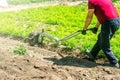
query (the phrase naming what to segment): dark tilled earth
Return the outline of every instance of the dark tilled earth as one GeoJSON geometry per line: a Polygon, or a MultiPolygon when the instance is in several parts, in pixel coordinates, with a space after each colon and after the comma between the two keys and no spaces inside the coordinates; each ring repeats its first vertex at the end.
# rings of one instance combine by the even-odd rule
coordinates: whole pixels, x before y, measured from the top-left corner
{"type": "Polygon", "coordinates": [[[33,47],[30,46],[26,43],[24,43],[20,41],[7,38],[0,37],[0,80],[119,80],[120,78],[120,69],[108,66],[103,66],[101,62],[100,64],[99,61],[97,63],[91,62],[85,59],[79,58],[75,58],[71,56],[66,55],[62,55],[65,57],[62,57],[55,52],[50,51],[42,48],[33,46],[33,47]],[[27,50],[27,53],[24,55],[17,55],[13,54],[13,50],[20,45],[24,45],[27,50]]]}

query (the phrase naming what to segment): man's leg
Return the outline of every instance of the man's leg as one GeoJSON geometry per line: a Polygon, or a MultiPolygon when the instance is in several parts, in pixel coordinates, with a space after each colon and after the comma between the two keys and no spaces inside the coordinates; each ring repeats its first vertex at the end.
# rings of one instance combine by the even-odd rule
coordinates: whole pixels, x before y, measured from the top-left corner
{"type": "Polygon", "coordinates": [[[115,27],[117,26],[113,25],[115,24],[114,20],[109,22],[108,22],[102,25],[101,32],[101,38],[100,43],[101,45],[100,46],[102,50],[105,54],[111,64],[116,64],[117,62],[117,60],[115,56],[114,55],[114,54],[110,48],[110,39],[111,39],[118,28],[115,27]],[[114,24],[112,24],[112,23],[113,23],[114,24]]]}
{"type": "Polygon", "coordinates": [[[93,61],[94,61],[97,55],[100,50],[100,44],[99,46],[100,38],[100,33],[98,36],[98,39],[94,46],[90,52],[88,51],[86,51],[87,56],[88,55],[90,60],[93,61]]]}
{"type": "Polygon", "coordinates": [[[90,52],[91,54],[94,58],[95,59],[101,49],[100,48],[100,36],[101,38],[100,34],[101,36],[101,32],[98,36],[98,39],[94,46],[90,52]]]}

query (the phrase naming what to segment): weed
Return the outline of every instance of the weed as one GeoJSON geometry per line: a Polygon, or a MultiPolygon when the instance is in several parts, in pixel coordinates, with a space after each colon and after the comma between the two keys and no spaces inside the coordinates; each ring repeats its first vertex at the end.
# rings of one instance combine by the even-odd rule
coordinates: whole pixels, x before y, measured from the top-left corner
{"type": "Polygon", "coordinates": [[[24,45],[18,45],[18,47],[16,47],[13,51],[14,54],[18,54],[23,55],[27,52],[26,47],[25,49],[24,45]]]}

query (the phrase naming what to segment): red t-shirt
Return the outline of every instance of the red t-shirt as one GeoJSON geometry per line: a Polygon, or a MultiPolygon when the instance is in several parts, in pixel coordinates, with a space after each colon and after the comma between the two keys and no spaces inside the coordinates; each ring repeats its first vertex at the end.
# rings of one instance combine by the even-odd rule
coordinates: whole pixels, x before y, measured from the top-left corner
{"type": "Polygon", "coordinates": [[[88,3],[88,9],[95,9],[95,12],[94,12],[96,16],[97,17],[99,22],[102,23],[110,19],[116,18],[120,17],[119,16],[116,10],[116,9],[113,4],[111,0],[89,0],[88,3]]]}

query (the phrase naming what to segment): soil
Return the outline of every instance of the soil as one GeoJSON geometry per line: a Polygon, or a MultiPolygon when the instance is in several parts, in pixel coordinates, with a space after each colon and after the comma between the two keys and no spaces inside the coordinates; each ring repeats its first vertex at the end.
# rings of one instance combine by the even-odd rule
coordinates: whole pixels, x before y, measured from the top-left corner
{"type": "Polygon", "coordinates": [[[57,52],[50,51],[47,49],[42,48],[35,46],[29,46],[28,44],[18,40],[14,40],[9,37],[0,37],[0,80],[120,80],[120,69],[108,66],[107,67],[108,62],[103,63],[104,60],[103,59],[101,63],[100,60],[95,62],[92,62],[80,57],[75,57],[68,55],[66,55],[62,53],[58,54],[57,52]],[[17,55],[13,54],[13,50],[20,45],[20,44],[25,46],[26,50],[27,48],[27,53],[23,55],[17,55]],[[62,56],[59,55],[62,54],[62,56]]]}

